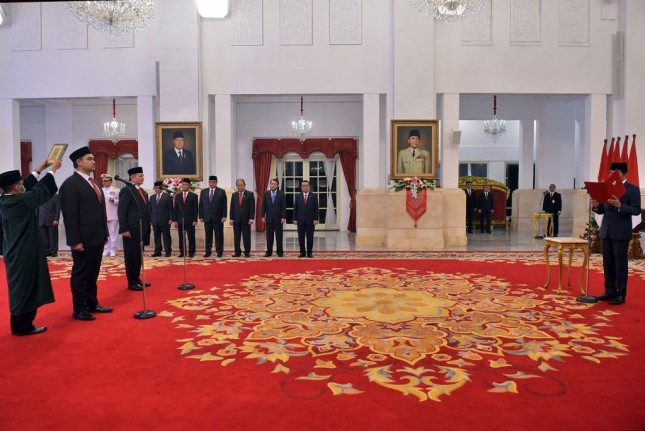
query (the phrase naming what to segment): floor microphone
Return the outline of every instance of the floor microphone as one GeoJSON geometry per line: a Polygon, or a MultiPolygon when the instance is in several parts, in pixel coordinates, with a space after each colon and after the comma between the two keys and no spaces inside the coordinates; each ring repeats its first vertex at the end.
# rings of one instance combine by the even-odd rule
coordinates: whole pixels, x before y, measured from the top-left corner
{"type": "Polygon", "coordinates": [[[116,180],[124,183],[129,185],[133,184],[128,180],[124,179],[118,175],[115,175],[114,178],[116,180]]]}

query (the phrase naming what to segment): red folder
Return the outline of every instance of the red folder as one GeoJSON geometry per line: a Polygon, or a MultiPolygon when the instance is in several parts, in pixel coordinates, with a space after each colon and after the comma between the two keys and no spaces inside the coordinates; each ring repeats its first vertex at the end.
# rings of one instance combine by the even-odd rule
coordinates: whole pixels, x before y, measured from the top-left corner
{"type": "Polygon", "coordinates": [[[585,181],[585,185],[588,192],[592,199],[600,203],[608,203],[608,199],[613,199],[613,197],[620,198],[624,194],[626,190],[622,181],[620,178],[618,171],[614,171],[604,182],[589,182],[585,181]]]}

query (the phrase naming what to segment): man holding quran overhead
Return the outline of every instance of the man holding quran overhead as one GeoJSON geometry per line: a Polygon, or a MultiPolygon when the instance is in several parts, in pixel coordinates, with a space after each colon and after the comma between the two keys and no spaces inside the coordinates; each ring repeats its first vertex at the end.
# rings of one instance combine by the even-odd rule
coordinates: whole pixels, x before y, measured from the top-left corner
{"type": "Polygon", "coordinates": [[[619,305],[625,303],[628,273],[628,246],[632,236],[632,216],[641,214],[641,201],[639,188],[627,182],[625,178],[627,171],[627,163],[612,163],[610,167],[611,174],[609,187],[621,185],[610,183],[620,181],[624,187],[624,193],[619,196],[615,193],[606,198],[606,202],[600,202],[595,198],[605,200],[597,194],[590,191],[592,198],[591,203],[595,213],[604,215],[600,229],[600,237],[602,242],[604,281],[605,293],[594,298],[599,301],[609,300],[611,305],[619,305]],[[616,173],[620,180],[611,180],[616,177],[616,173]]]}

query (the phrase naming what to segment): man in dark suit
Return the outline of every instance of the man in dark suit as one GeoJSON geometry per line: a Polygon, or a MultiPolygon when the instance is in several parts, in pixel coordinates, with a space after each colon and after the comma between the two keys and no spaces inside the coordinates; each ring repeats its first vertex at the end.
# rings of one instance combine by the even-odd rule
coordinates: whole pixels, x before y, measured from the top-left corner
{"type": "Polygon", "coordinates": [[[149,245],[150,235],[149,198],[142,187],[144,180],[143,167],[135,167],[128,170],[131,184],[123,188],[119,194],[118,212],[119,232],[122,236],[123,240],[125,270],[128,284],[127,289],[138,291],[150,285],[146,282],[142,282],[140,277],[142,264],[142,247],[149,245]]]}
{"type": "Polygon", "coordinates": [[[102,258],[103,248],[108,238],[107,220],[105,204],[105,200],[99,186],[91,175],[95,169],[95,160],[88,147],[82,147],[73,152],[69,157],[74,164],[75,172],[63,182],[59,190],[61,209],[64,220],[67,242],[71,249],[73,263],[70,280],[73,303],[73,319],[87,321],[96,319],[93,313],[105,313],[112,312],[112,308],[99,305],[97,295],[97,280],[99,275],[102,258]]]}
{"type": "Polygon", "coordinates": [[[193,258],[196,251],[195,228],[198,218],[198,197],[195,193],[190,191],[191,180],[187,178],[183,178],[181,186],[181,191],[175,195],[175,203],[173,220],[175,221],[175,225],[178,229],[180,257],[184,257],[185,250],[184,247],[184,230],[188,240],[188,257],[193,258]]]}
{"type": "Polygon", "coordinates": [[[619,305],[625,303],[628,274],[628,246],[632,236],[632,217],[641,214],[641,202],[640,191],[638,187],[626,181],[625,176],[627,172],[627,163],[613,163],[609,166],[611,171],[618,171],[626,190],[620,198],[614,196],[603,205],[592,199],[592,206],[597,214],[604,214],[599,235],[602,241],[604,280],[605,293],[595,297],[598,301],[609,300],[611,305],[619,305]]]}
{"type": "Polygon", "coordinates": [[[38,221],[45,247],[46,256],[56,257],[58,254],[58,242],[59,234],[58,230],[60,215],[60,198],[58,194],[54,194],[51,199],[39,207],[38,212],[38,221]]]}
{"type": "Polygon", "coordinates": [[[474,213],[477,206],[477,199],[475,191],[471,189],[472,185],[472,182],[467,180],[465,189],[466,199],[466,217],[467,233],[473,233],[473,225],[474,213]]]}
{"type": "Polygon", "coordinates": [[[478,203],[478,209],[480,213],[480,232],[483,233],[485,228],[487,233],[491,233],[491,218],[494,211],[494,204],[493,195],[490,191],[490,185],[485,185],[482,192],[479,194],[478,203]]]}
{"type": "MultiPolygon", "coordinates": [[[[542,211],[552,214],[553,226],[553,236],[556,237],[558,236],[559,226],[559,215],[561,214],[562,206],[562,201],[560,193],[556,192],[556,187],[553,183],[549,187],[549,191],[545,193],[543,201],[542,211]]],[[[551,231],[550,230],[550,220],[547,226],[547,232],[551,231]]]]}
{"type": "Polygon", "coordinates": [[[276,241],[276,252],[279,257],[283,257],[283,225],[286,221],[287,214],[286,211],[286,199],[284,193],[278,189],[279,183],[277,179],[270,180],[270,190],[264,191],[261,207],[261,216],[262,222],[266,223],[266,232],[267,250],[264,257],[268,257],[272,255],[274,236],[276,241]]]}
{"type": "Polygon", "coordinates": [[[215,249],[218,257],[222,257],[223,253],[224,231],[224,224],[227,214],[227,207],[226,192],[222,189],[217,187],[217,176],[209,176],[209,187],[201,191],[199,202],[199,220],[204,223],[205,239],[205,252],[204,257],[211,256],[213,244],[213,234],[215,238],[215,249]]]}
{"type": "Polygon", "coordinates": [[[242,238],[244,247],[244,256],[249,258],[251,246],[251,226],[254,222],[255,212],[255,200],[253,192],[245,191],[245,181],[239,178],[236,182],[237,192],[233,193],[230,204],[229,224],[233,226],[234,236],[234,246],[235,252],[232,257],[241,257],[240,239],[242,238]]]}
{"type": "Polygon", "coordinates": [[[301,184],[301,193],[295,195],[293,215],[293,223],[297,225],[300,251],[299,258],[308,257],[312,259],[313,243],[315,227],[318,223],[319,217],[319,206],[317,196],[310,192],[310,182],[304,179],[301,184]],[[305,245],[305,238],[306,240],[306,248],[305,245]]]}
{"type": "Polygon", "coordinates": [[[172,244],[170,232],[170,226],[172,222],[173,212],[173,201],[171,196],[162,190],[163,182],[159,181],[154,183],[154,187],[155,195],[151,198],[149,207],[150,211],[150,219],[154,235],[155,250],[151,257],[160,257],[162,249],[162,239],[165,252],[165,257],[170,257],[172,252],[172,244]]]}
{"type": "Polygon", "coordinates": [[[175,131],[173,134],[173,148],[164,152],[163,157],[163,174],[168,175],[196,175],[195,160],[191,151],[184,148],[184,136],[182,131],[175,131]]]}

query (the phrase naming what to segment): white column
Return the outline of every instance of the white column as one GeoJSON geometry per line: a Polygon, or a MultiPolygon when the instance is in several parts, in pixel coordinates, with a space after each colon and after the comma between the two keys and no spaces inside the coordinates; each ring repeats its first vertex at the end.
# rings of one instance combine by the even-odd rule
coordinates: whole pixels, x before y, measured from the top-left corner
{"type": "Polygon", "coordinates": [[[522,120],[520,123],[520,147],[519,170],[519,174],[518,189],[533,189],[533,172],[534,150],[534,120],[522,120]]]}
{"type": "Polygon", "coordinates": [[[451,132],[459,130],[459,119],[460,105],[459,94],[455,93],[443,94],[441,101],[442,105],[441,138],[441,167],[442,171],[441,186],[444,188],[457,188],[459,177],[459,144],[455,138],[453,141],[451,132]]]}
{"type": "Polygon", "coordinates": [[[363,181],[362,188],[372,189],[376,189],[384,186],[385,175],[383,166],[384,160],[381,160],[381,154],[380,150],[381,144],[380,109],[380,94],[363,94],[363,122],[362,141],[360,144],[359,170],[362,174],[363,181]]]}
{"type": "MultiPolygon", "coordinates": [[[[215,170],[214,174],[218,176],[218,186],[224,188],[231,188],[235,183],[236,176],[237,172],[236,167],[237,159],[236,155],[237,145],[235,145],[235,135],[233,127],[233,100],[231,95],[227,94],[215,95],[215,129],[214,134],[215,138],[215,142],[211,144],[211,149],[214,149],[214,155],[210,156],[215,158],[215,170]]],[[[250,184],[249,179],[246,184],[250,184]]]]}
{"type": "Polygon", "coordinates": [[[137,96],[137,103],[138,159],[138,164],[144,168],[145,180],[143,187],[151,189],[156,178],[157,170],[156,148],[155,135],[155,109],[153,96],[137,96]]]}
{"type": "Polygon", "coordinates": [[[11,99],[0,99],[0,144],[2,148],[2,157],[0,157],[0,173],[10,170],[20,169],[20,119],[19,104],[17,100],[11,99]]]}
{"type": "Polygon", "coordinates": [[[159,71],[160,121],[199,121],[200,117],[199,86],[200,82],[199,69],[199,52],[200,24],[195,2],[183,0],[159,0],[160,5],[157,9],[159,16],[159,71]]]}
{"type": "Polygon", "coordinates": [[[395,119],[436,119],[436,96],[434,86],[434,21],[432,17],[419,13],[411,7],[407,1],[395,1],[393,5],[393,24],[394,44],[393,51],[394,110],[393,114],[395,119]]]}
{"type": "Polygon", "coordinates": [[[601,157],[601,149],[607,132],[606,120],[607,112],[607,97],[603,94],[591,94],[586,97],[585,104],[585,121],[584,142],[580,149],[582,153],[579,158],[581,165],[581,175],[583,179],[595,180],[596,179],[601,157]]]}

